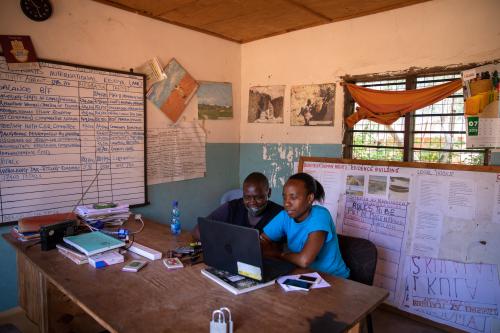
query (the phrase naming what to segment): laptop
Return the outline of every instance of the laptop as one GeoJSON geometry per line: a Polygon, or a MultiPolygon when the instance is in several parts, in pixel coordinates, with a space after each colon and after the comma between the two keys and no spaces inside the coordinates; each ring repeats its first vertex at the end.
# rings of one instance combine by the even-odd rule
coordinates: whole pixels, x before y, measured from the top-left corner
{"type": "Polygon", "coordinates": [[[204,261],[207,265],[219,270],[223,270],[233,274],[242,275],[262,282],[266,282],[287,274],[292,271],[296,266],[291,263],[275,259],[263,258],[260,244],[259,231],[254,229],[199,217],[198,222],[203,251],[204,261]]]}

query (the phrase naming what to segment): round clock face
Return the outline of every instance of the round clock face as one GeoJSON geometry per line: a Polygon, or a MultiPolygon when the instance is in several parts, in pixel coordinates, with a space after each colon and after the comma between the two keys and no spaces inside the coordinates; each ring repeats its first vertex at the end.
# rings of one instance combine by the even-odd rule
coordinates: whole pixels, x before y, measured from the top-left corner
{"type": "Polygon", "coordinates": [[[21,0],[20,3],[22,10],[27,17],[35,21],[42,21],[46,20],[51,16],[52,12],[52,7],[49,0],[21,0]]]}

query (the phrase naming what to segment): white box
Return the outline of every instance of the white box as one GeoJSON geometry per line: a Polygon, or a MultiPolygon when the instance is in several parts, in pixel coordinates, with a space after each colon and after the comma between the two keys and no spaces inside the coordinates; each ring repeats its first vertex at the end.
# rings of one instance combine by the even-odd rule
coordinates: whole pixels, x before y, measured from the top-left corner
{"type": "Polygon", "coordinates": [[[89,257],[89,264],[96,268],[100,268],[115,264],[124,262],[124,256],[119,253],[116,251],[109,251],[98,254],[89,257]]]}
{"type": "Polygon", "coordinates": [[[162,257],[162,253],[158,251],[145,246],[137,243],[138,242],[134,242],[128,249],[130,251],[140,255],[147,258],[151,260],[155,260],[163,258],[162,257]]]}

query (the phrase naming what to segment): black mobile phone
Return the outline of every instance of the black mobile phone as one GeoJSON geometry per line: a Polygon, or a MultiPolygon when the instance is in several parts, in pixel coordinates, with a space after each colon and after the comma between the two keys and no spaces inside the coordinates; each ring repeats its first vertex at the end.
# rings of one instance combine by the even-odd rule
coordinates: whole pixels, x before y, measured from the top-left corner
{"type": "Polygon", "coordinates": [[[319,280],[319,278],[315,276],[301,275],[297,278],[299,280],[308,282],[314,284],[318,282],[319,280]]]}
{"type": "Polygon", "coordinates": [[[292,279],[286,279],[283,283],[283,284],[290,286],[296,287],[304,290],[308,290],[311,288],[312,284],[313,283],[309,283],[309,282],[292,279]]]}

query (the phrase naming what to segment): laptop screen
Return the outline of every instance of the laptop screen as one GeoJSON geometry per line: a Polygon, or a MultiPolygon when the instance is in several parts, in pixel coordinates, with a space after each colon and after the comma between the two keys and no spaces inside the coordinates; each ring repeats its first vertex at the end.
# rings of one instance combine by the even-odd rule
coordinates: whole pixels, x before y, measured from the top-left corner
{"type": "Polygon", "coordinates": [[[257,280],[263,280],[263,275],[262,254],[261,250],[258,230],[222,222],[199,217],[198,222],[203,251],[204,259],[206,264],[220,270],[224,270],[233,274],[237,274],[257,280]]]}

